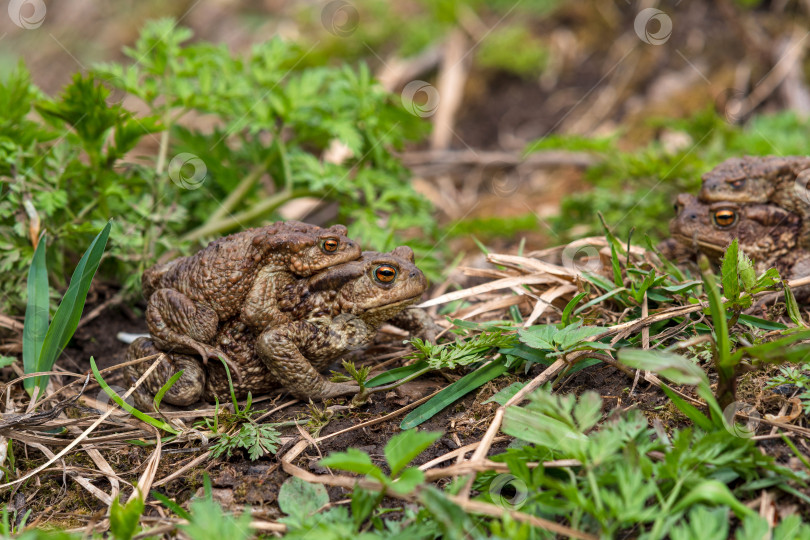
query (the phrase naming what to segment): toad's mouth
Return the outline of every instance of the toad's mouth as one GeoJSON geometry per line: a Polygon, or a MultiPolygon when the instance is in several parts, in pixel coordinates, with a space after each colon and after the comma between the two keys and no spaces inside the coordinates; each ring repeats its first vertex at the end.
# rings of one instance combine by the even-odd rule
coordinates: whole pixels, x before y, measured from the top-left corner
{"type": "Polygon", "coordinates": [[[407,306],[417,302],[421,297],[422,293],[418,294],[418,295],[408,298],[394,302],[386,303],[374,306],[367,307],[365,311],[369,313],[401,307],[407,307],[407,306]]]}
{"type": "Polygon", "coordinates": [[[679,233],[673,233],[671,235],[673,239],[691,246],[696,246],[720,254],[725,253],[726,246],[703,239],[679,233]]]}

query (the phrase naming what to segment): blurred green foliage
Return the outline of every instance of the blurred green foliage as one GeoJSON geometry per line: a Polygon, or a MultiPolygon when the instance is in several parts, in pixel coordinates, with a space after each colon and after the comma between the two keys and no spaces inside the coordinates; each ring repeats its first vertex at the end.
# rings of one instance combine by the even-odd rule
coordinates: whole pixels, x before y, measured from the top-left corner
{"type": "Polygon", "coordinates": [[[302,3],[298,18],[302,36],[300,42],[312,52],[305,61],[324,62],[331,58],[339,58],[343,61],[375,57],[383,61],[392,56],[405,58],[417,55],[443,43],[452,29],[461,28],[478,44],[474,60],[477,67],[492,68],[522,76],[535,76],[541,73],[548,56],[546,45],[526,23],[531,18],[537,20],[562,4],[559,0],[527,0],[522,2],[473,0],[417,0],[411,3],[393,3],[382,0],[354,0],[350,2],[329,2],[318,18],[313,17],[311,6],[302,3]]]}
{"type": "MultiPolygon", "coordinates": [[[[339,221],[349,223],[350,233],[367,249],[388,250],[402,242],[399,232],[408,231],[419,239],[410,243],[418,255],[431,252],[436,230],[429,203],[411,188],[408,171],[390,151],[425,135],[429,123],[409,113],[373,79],[366,67],[303,67],[304,48],[276,39],[255,45],[246,57],[234,56],[223,46],[191,41],[192,32],[165,18],[146,25],[135,46],[124,51],[133,62],[97,65],[89,75],[76,75],[59,97],[50,100],[34,86],[22,64],[0,86],[0,104],[5,112],[0,122],[0,272],[0,312],[22,312],[25,274],[33,253],[30,237],[42,229],[49,230],[49,269],[56,289],[66,287],[64,269],[73,266],[94,234],[112,217],[115,221],[108,253],[99,274],[123,284],[127,292],[138,291],[140,272],[167,250],[179,254],[190,251],[200,241],[279,219],[278,209],[288,201],[305,196],[336,204],[339,221]],[[148,111],[139,117],[119,104],[126,92],[141,99],[148,111]],[[325,158],[336,147],[343,153],[337,160],[325,158]]],[[[436,276],[437,263],[434,257],[419,258],[427,273],[436,276]]]]}

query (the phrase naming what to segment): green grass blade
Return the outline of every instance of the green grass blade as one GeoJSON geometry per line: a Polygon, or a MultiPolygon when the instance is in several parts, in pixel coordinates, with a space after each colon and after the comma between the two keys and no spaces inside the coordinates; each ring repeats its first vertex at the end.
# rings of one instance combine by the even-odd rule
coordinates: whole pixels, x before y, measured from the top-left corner
{"type": "Polygon", "coordinates": [[[728,330],[728,324],[725,310],[719,290],[716,283],[715,278],[708,267],[708,261],[705,257],[701,257],[700,266],[702,275],[704,282],[704,289],[708,297],[710,308],[710,312],[715,331],[715,337],[718,357],[717,362],[718,366],[725,368],[730,367],[729,363],[731,355],[731,347],[728,330]]]}
{"type": "MultiPolygon", "coordinates": [[[[73,274],[68,288],[55,314],[44,340],[41,353],[36,366],[36,371],[49,371],[75,331],[82,313],[89,288],[106,246],[112,223],[108,222],[102,231],[95,238],[79,262],[73,274]]],[[[48,377],[40,377],[39,386],[44,390],[48,377]]]]}
{"type": "Polygon", "coordinates": [[[183,374],[185,370],[181,370],[174,374],[161,388],[155,396],[153,400],[154,409],[157,413],[160,404],[165,394],[179,379],[183,374]]]}
{"type": "Polygon", "coordinates": [[[427,361],[420,361],[410,365],[392,369],[380,374],[369,380],[366,384],[366,388],[371,388],[392,383],[414,374],[428,367],[427,361]]]}
{"type": "Polygon", "coordinates": [[[491,362],[466,375],[457,381],[449,385],[428,401],[415,409],[404,418],[400,425],[401,430],[406,430],[415,427],[428,420],[443,409],[473,390],[503,374],[507,369],[503,362],[491,362]]]}
{"type": "Polygon", "coordinates": [[[111,389],[101,375],[96,365],[94,358],[91,356],[90,361],[91,369],[97,382],[107,395],[124,410],[144,422],[157,428],[176,435],[178,432],[168,424],[164,422],[151,417],[145,414],[126,403],[115,391],[111,389]]]}
{"type": "MultiPolygon", "coordinates": [[[[49,321],[49,286],[46,262],[46,242],[43,234],[38,243],[29,270],[27,286],[27,302],[23,333],[23,366],[26,374],[36,372],[44,340],[47,333],[49,321]]],[[[24,379],[24,386],[30,395],[37,384],[37,378],[24,379]]]]}

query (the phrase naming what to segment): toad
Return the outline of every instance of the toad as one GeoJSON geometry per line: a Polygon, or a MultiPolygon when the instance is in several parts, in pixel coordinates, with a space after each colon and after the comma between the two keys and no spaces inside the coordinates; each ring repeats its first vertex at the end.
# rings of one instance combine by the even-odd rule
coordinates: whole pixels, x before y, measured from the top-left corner
{"type": "Polygon", "coordinates": [[[767,156],[761,157],[745,156],[727,159],[702,177],[702,187],[699,197],[701,201],[708,203],[726,202],[744,204],[773,204],[797,215],[803,223],[800,229],[800,244],[810,248],[810,177],[810,157],[794,156],[767,156]]]}
{"type": "MultiPolygon", "coordinates": [[[[389,320],[423,336],[431,334],[434,323],[425,313],[410,306],[418,300],[427,287],[426,278],[414,263],[413,250],[402,245],[390,253],[365,252],[360,260],[333,266],[319,273],[287,285],[274,300],[286,320],[257,333],[235,316],[221,324],[213,342],[236,362],[244,374],[243,381],[233,381],[235,394],[242,399],[249,392],[256,394],[282,387],[301,399],[324,399],[357,392],[359,388],[354,383],[331,382],[318,372],[344,353],[361,347],[372,341],[381,325],[389,320]]],[[[208,401],[230,399],[230,390],[224,367],[217,361],[204,366],[198,357],[171,351],[138,390],[145,389],[138,397],[139,403],[151,402],[151,398],[173,374],[182,369],[184,373],[162,400],[173,405],[187,406],[201,399],[208,401]]],[[[152,339],[139,337],[127,350],[127,361],[161,352],[152,339]]],[[[127,373],[131,383],[135,382],[150,364],[145,363],[127,367],[127,373]]]]}
{"type": "Polygon", "coordinates": [[[672,255],[701,252],[713,260],[718,261],[734,238],[738,239],[740,249],[753,260],[756,271],[761,274],[770,267],[776,267],[784,278],[794,278],[810,274],[810,252],[798,245],[798,234],[802,222],[798,216],[779,206],[754,204],[744,205],[728,202],[703,203],[690,194],[680,194],[675,205],[677,216],[670,223],[671,239],[661,246],[672,255]]]}
{"type": "Polygon", "coordinates": [[[298,222],[289,221],[239,232],[214,241],[196,254],[153,267],[144,272],[142,279],[143,292],[147,300],[146,320],[154,345],[162,350],[199,354],[203,361],[221,356],[230,364],[230,357],[212,345],[220,322],[240,314],[252,292],[257,277],[281,277],[309,276],[322,269],[359,258],[361,254],[359,245],[346,237],[347,229],[340,224],[326,229],[298,222]]]}

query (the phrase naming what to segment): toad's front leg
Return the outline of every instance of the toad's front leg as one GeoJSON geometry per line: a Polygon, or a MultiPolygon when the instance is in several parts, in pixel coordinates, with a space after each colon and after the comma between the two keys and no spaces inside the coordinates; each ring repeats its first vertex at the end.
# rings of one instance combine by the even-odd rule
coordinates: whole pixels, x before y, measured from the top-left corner
{"type": "Polygon", "coordinates": [[[323,399],[356,393],[360,389],[356,384],[331,382],[318,372],[315,366],[324,367],[332,360],[352,349],[363,345],[373,338],[374,329],[368,327],[355,317],[338,316],[333,319],[325,319],[313,321],[299,321],[268,329],[261,334],[256,343],[256,352],[277,382],[296,397],[304,399],[323,399]]]}

